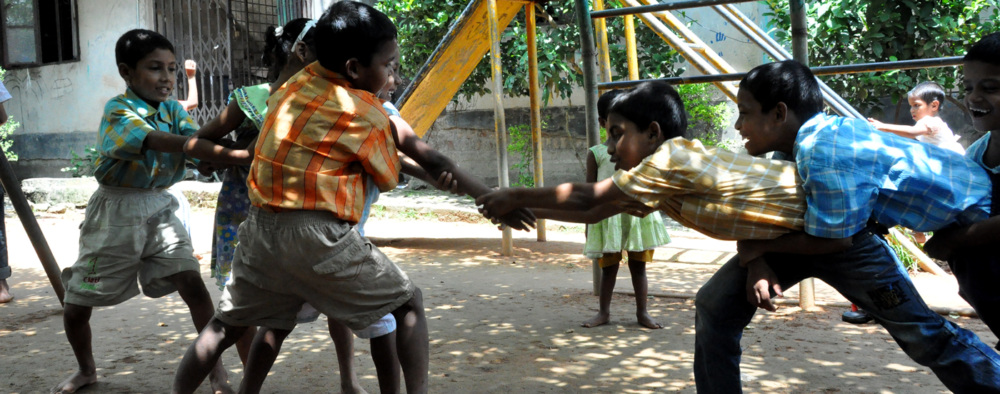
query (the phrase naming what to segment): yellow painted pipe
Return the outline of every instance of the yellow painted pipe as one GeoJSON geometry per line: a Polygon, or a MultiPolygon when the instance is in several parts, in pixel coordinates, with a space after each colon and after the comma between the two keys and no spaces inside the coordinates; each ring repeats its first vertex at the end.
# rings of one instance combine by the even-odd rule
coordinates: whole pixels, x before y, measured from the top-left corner
{"type": "Polygon", "coordinates": [[[635,33],[634,22],[634,18],[631,14],[624,17],[624,30],[626,38],[626,50],[628,70],[630,80],[639,80],[639,74],[637,60],[637,53],[635,33]]]}
{"type": "MultiPolygon", "coordinates": [[[[530,116],[535,186],[540,187],[544,186],[543,167],[543,158],[541,129],[540,100],[541,93],[539,87],[536,25],[535,4],[525,4],[526,30],[526,40],[528,55],[528,78],[530,105],[530,116]]],[[[536,226],[537,241],[542,242],[546,241],[546,234],[545,221],[542,219],[537,221],[536,226]]]]}

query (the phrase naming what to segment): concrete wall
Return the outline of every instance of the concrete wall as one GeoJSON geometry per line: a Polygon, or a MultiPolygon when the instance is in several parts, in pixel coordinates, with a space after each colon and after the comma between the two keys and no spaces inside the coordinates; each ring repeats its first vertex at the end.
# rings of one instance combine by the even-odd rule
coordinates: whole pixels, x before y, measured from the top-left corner
{"type": "Polygon", "coordinates": [[[118,74],[114,56],[114,45],[122,33],[135,28],[153,28],[154,0],[78,0],[78,10],[80,61],[8,71],[4,83],[13,98],[4,105],[7,112],[22,125],[13,135],[13,150],[19,154],[19,160],[11,163],[20,178],[70,176],[58,170],[69,165],[70,149],[82,154],[86,147],[96,145],[96,133],[106,100],[125,91],[125,84],[118,74]]]}

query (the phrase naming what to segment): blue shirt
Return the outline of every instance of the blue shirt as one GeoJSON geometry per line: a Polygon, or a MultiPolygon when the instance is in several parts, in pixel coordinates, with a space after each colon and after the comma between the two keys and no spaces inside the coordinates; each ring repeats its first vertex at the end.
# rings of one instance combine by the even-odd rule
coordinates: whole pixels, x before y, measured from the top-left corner
{"type": "Polygon", "coordinates": [[[805,232],[815,236],[829,238],[846,238],[862,230],[870,217],[887,226],[899,225],[918,231],[933,231],[954,223],[967,224],[988,218],[991,204],[991,182],[984,169],[957,153],[928,144],[878,131],[865,120],[818,114],[804,123],[798,132],[793,154],[807,197],[805,232]]]}
{"type": "Polygon", "coordinates": [[[185,175],[185,156],[182,152],[166,153],[142,148],[144,140],[149,133],[155,130],[185,136],[193,135],[198,128],[188,114],[177,101],[171,100],[160,103],[155,109],[129,89],[124,94],[114,97],[106,104],[98,135],[98,157],[95,163],[95,177],[100,184],[110,186],[150,189],[155,188],[166,188],[182,180],[185,175]]]}
{"type": "Polygon", "coordinates": [[[990,167],[985,164],[983,160],[991,136],[991,132],[987,132],[985,135],[976,141],[967,148],[965,156],[967,159],[971,160],[987,171],[996,174],[1000,174],[1000,166],[996,167],[990,167]]]}

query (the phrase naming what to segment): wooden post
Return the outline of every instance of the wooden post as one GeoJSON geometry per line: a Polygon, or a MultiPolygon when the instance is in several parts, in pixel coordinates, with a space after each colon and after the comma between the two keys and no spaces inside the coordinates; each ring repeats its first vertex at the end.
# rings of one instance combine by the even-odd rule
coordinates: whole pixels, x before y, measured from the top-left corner
{"type": "Polygon", "coordinates": [[[20,186],[20,182],[14,173],[4,151],[0,147],[0,182],[10,198],[20,220],[39,258],[60,303],[63,304],[64,290],[60,274],[60,268],[55,259],[39,226],[24,194],[20,186]]]}

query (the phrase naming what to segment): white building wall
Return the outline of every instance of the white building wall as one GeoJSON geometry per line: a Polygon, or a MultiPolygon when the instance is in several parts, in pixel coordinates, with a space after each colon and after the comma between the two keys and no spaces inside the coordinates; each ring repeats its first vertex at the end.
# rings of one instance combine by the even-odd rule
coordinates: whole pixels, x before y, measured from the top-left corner
{"type": "Polygon", "coordinates": [[[46,173],[53,177],[51,166],[65,166],[70,148],[81,154],[84,148],[96,144],[96,133],[104,105],[108,99],[123,92],[126,87],[117,70],[114,55],[114,47],[119,36],[129,30],[137,28],[154,29],[154,0],[78,0],[78,24],[80,61],[20,69],[8,70],[4,83],[13,98],[5,104],[5,109],[22,126],[14,134],[15,144],[13,148],[20,156],[19,162],[12,163],[22,179],[36,173],[46,173]]]}

